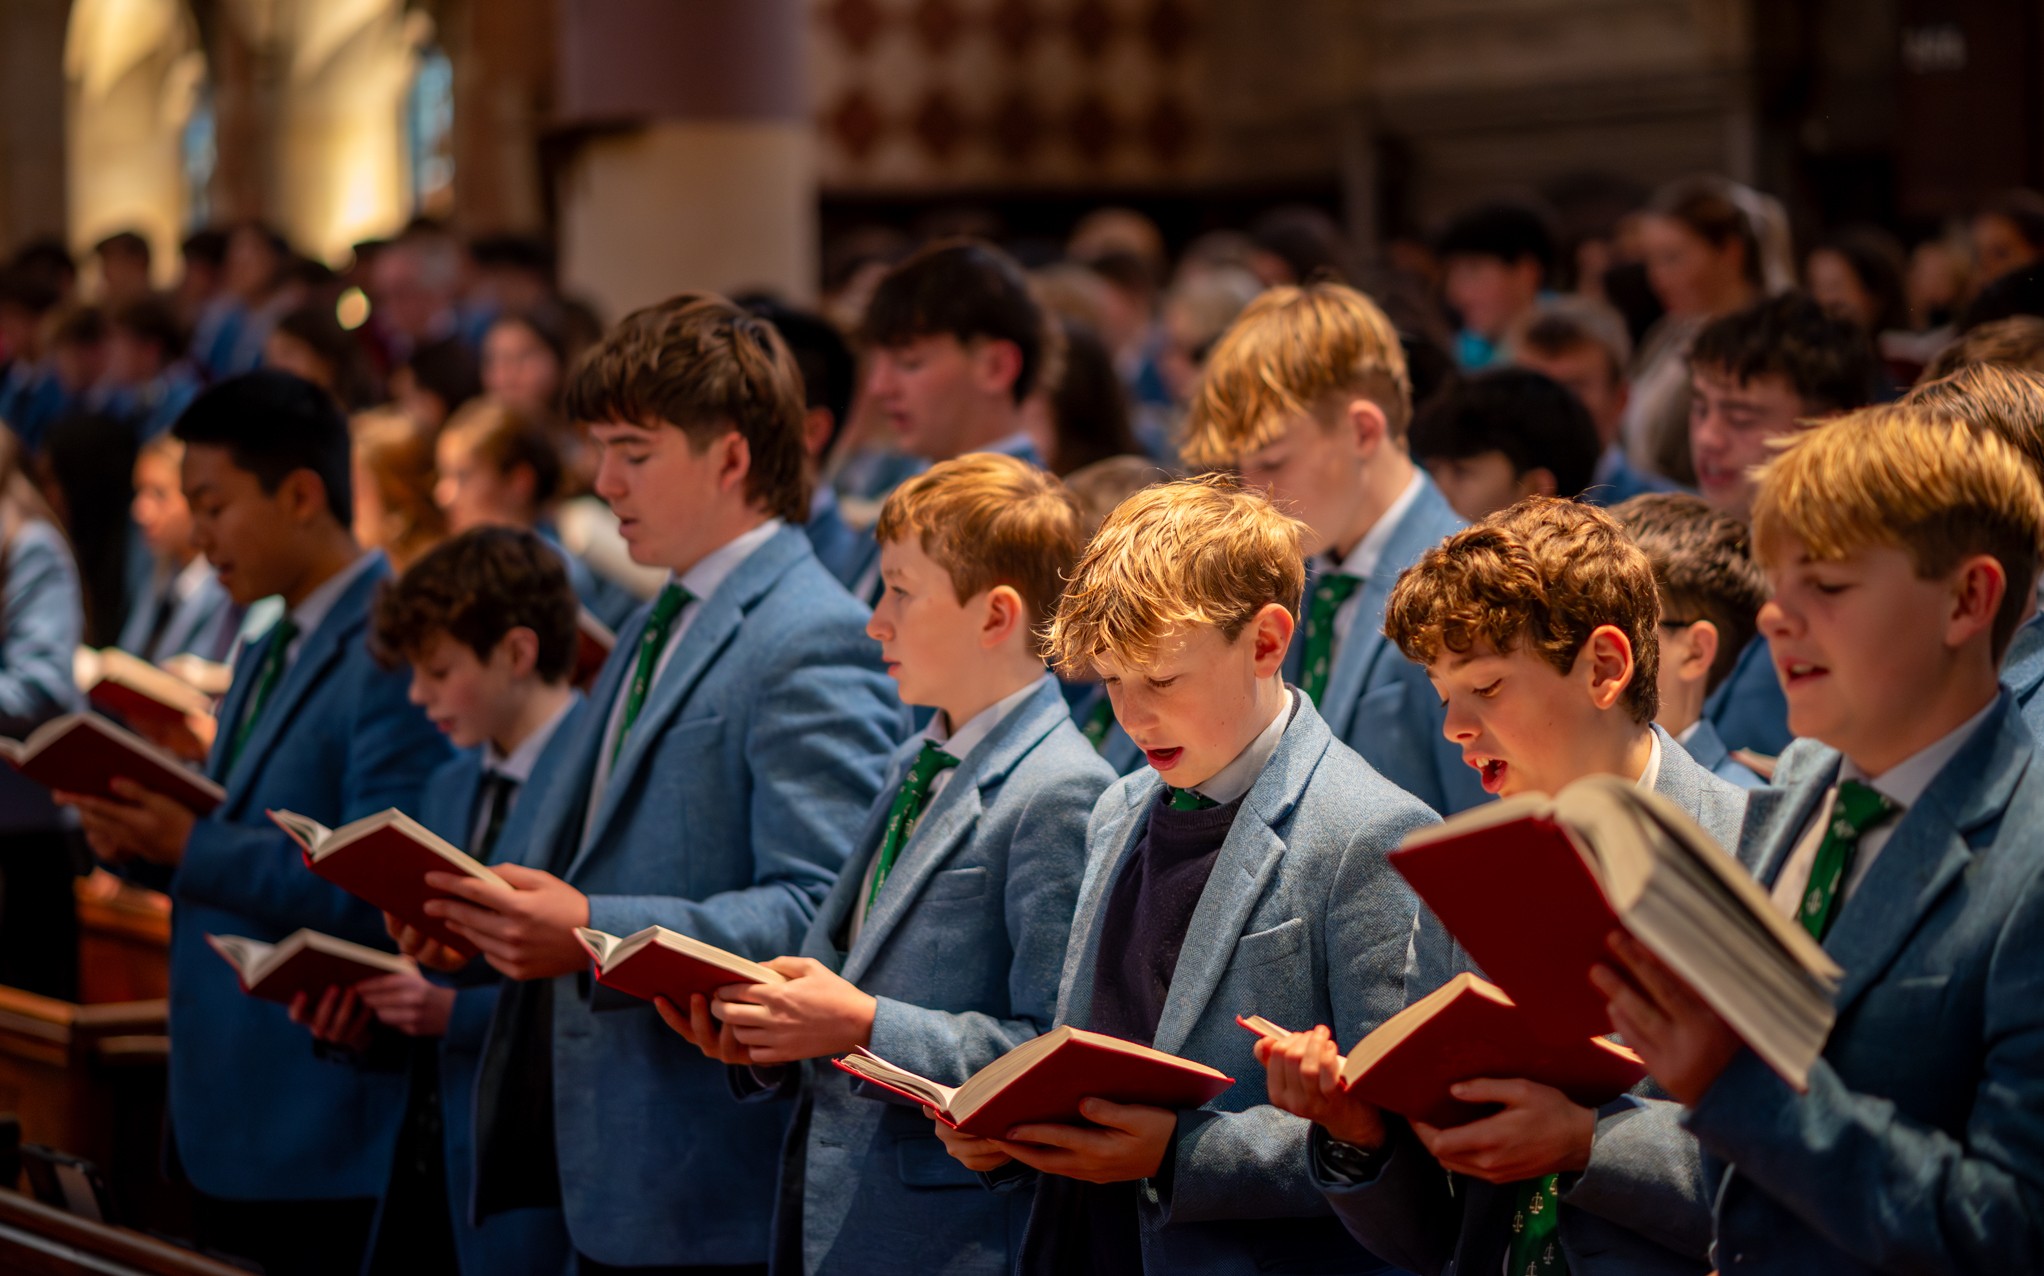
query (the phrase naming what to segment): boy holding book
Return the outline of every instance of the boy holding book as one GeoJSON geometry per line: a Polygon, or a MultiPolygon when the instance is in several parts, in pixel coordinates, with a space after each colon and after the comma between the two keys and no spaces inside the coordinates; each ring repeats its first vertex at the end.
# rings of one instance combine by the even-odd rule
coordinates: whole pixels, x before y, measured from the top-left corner
{"type": "Polygon", "coordinates": [[[1688,493],[1648,493],[1613,507],[1612,513],[1651,562],[1661,604],[1658,723],[1701,764],[1717,776],[1743,788],[1761,787],[1762,777],[1730,754],[1714,724],[1701,714],[1706,698],[1728,677],[1740,654],[1757,634],[1757,612],[1766,595],[1766,584],[1751,558],[1746,525],[1688,493]]]}
{"type": "Polygon", "coordinates": [[[730,1103],[724,1070],[674,1038],[649,1004],[591,984],[576,926],[624,936],[657,923],[757,961],[794,950],[835,878],[905,724],[858,606],[818,563],[799,525],[809,508],[801,454],[802,391],[792,359],[771,326],[716,296],[695,293],[629,315],[579,367],[567,390],[571,417],[587,423],[601,452],[596,491],[611,504],[635,560],[672,573],[657,599],[626,625],[539,805],[520,863],[498,867],[512,893],[438,873],[427,882],[462,898],[426,907],[460,927],[499,972],[523,983],[501,995],[478,1079],[478,1209],[560,1201],[582,1272],[710,1267],[749,1270],[765,1263],[784,1108],[730,1103]]]}
{"type": "Polygon", "coordinates": [[[1149,768],[1115,783],[1098,802],[1088,832],[1088,860],[1058,997],[1057,1021],[1136,1041],[1219,1069],[1237,1082],[1209,1106],[1191,1112],[1086,1099],[1083,1125],[1030,1124],[990,1140],[937,1130],[960,1162],[1005,1181],[1038,1178],[1019,1268],[1024,1273],[1083,1271],[1201,1272],[1376,1270],[1376,1263],[1340,1228],[1304,1171],[1308,1124],[1269,1105],[1240,1012],[1300,1023],[1333,1022],[1358,1037],[1398,1009],[1415,901],[1384,858],[1407,833],[1437,818],[1339,744],[1314,707],[1281,676],[1303,584],[1302,527],[1258,492],[1217,476],[1146,488],[1115,509],[1087,549],[1048,636],[1049,652],[1066,673],[1097,672],[1149,768]]]}
{"type": "Polygon", "coordinates": [[[1215,346],[1188,420],[1184,459],[1194,467],[1231,467],[1305,524],[1309,566],[1302,627],[1285,669],[1330,729],[1386,778],[1446,814],[1485,799],[1477,780],[1441,736],[1441,707],[1420,670],[1392,649],[1381,632],[1384,605],[1399,574],[1463,523],[1407,451],[1412,392],[1398,335],[1382,311],[1359,291],[1332,283],[1271,289],[1248,306],[1215,346]]]}
{"type": "Polygon", "coordinates": [[[931,1270],[1005,1276],[1028,1209],[1026,1196],[983,1192],[976,1177],[948,1159],[918,1112],[857,1095],[825,1058],[864,1046],[891,1062],[951,1086],[1050,1026],[1085,854],[1085,824],[1113,774],[1071,722],[1056,680],[1045,671],[1038,640],[1081,548],[1080,510],[1055,476],[1012,457],[979,452],[938,464],[892,492],[876,524],[886,589],[869,625],[906,703],[936,709],[931,725],[896,751],[852,854],[797,955],[766,963],[790,982],[729,987],[686,1008],[660,1004],[669,1025],[727,1064],[743,1098],[802,1092],[782,1168],[775,1268],[793,1273],[931,1270]]]}
{"type": "MultiPolygon", "coordinates": [[[[1592,1111],[1552,1088],[1514,1077],[1460,1081],[1450,1092],[1468,1102],[1502,1105],[1496,1114],[1444,1130],[1382,1112],[1332,1085],[1342,1056],[1324,1028],[1258,1046],[1279,1104],[1318,1123],[1311,1151],[1312,1172],[1351,1231],[1374,1251],[1414,1272],[1550,1271],[1558,1258],[1576,1273],[1701,1273],[1709,1237],[1708,1205],[1694,1142],[1677,1127],[1674,1104],[1629,1096],[1592,1111]]],[[[1652,566],[1610,515],[1589,505],[1534,497],[1450,538],[1402,578],[1390,601],[1386,631],[1408,656],[1422,663],[1447,704],[1446,730],[1492,793],[1556,792],[1588,774],[1623,775],[1671,800],[1723,845],[1736,846],[1746,793],[1707,772],[1656,724],[1659,600],[1652,566]]],[[[1428,910],[1421,910],[1406,987],[1411,1002],[1475,966],[1428,910]]]]}
{"type": "Polygon", "coordinates": [[[175,904],[170,957],[170,1155],[197,1191],[196,1228],[208,1246],[285,1271],[352,1273],[360,1263],[375,1201],[387,1182],[406,1093],[402,1076],[316,1055],[282,1008],[242,995],[233,972],[204,942],[208,932],[275,941],[302,927],[387,947],[378,912],[304,869],[299,847],[264,816],[269,808],[297,811],[331,827],[392,807],[417,808],[425,777],[448,757],[447,745],[407,697],[404,676],[378,668],[364,639],[374,592],[389,570],[380,554],[361,551],[352,535],[347,422],[321,390],[285,373],[255,371],[201,394],[173,429],[186,448],[181,468],[195,542],[237,604],[279,594],[287,610],[274,627],[242,650],[206,771],[226,788],[226,802],[203,819],[169,799],[117,779],[118,801],[72,797],[94,850],[145,883],[168,891],[175,904]]]}
{"type": "MultiPolygon", "coordinates": [[[[559,551],[534,533],[483,526],[444,542],[419,559],[377,600],[370,641],[384,661],[411,669],[411,698],[461,752],[430,775],[416,816],[423,825],[485,864],[516,860],[538,803],[522,799],[561,763],[581,699],[569,684],[577,646],[577,599],[559,551]]],[[[570,1255],[559,1208],[521,1208],[478,1219],[473,1209],[473,1113],[478,1062],[501,984],[494,971],[479,966],[479,976],[454,984],[414,973],[389,975],[359,983],[335,1010],[333,1040],[359,1038],[365,1016],[419,1043],[409,1056],[412,1091],[405,1130],[381,1207],[378,1238],[432,1234],[451,1243],[445,1260],[467,1274],[564,1272],[570,1255]]],[[[423,945],[388,915],[385,921],[410,949],[423,945]]],[[[387,1254],[398,1269],[426,1258],[414,1252],[387,1254]]]]}
{"type": "Polygon", "coordinates": [[[1592,971],[1619,1031],[1676,1100],[1714,1168],[1716,1259],[1723,1272],[2007,1272],[2044,1268],[2044,887],[2035,833],[2044,819],[2044,777],[2033,738],[1997,679],[2000,658],[2028,605],[2044,540],[2044,488],[2015,450],[1957,420],[1905,406],[1857,412],[1796,439],[1763,471],[1754,504],[1754,549],[1774,591],[1760,613],[1800,741],[1784,755],[1773,788],[1753,795],[1745,844],[1776,907],[1808,928],[1845,972],[1833,997],[1839,1017],[1800,1094],[1760,1062],[1680,978],[1627,937],[1612,936],[1613,964],[1592,971]]]}

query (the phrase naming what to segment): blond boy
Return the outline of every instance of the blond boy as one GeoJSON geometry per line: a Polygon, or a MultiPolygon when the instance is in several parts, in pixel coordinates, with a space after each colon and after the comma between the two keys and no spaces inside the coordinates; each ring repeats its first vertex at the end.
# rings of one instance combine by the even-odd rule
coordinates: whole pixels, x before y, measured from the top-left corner
{"type": "Polygon", "coordinates": [[[1796,438],[1764,469],[1754,501],[1754,547],[1774,593],[1760,612],[1799,742],[1783,755],[1774,790],[1754,795],[1744,843],[1776,907],[1813,933],[1846,972],[1834,998],[1840,1015],[1802,1091],[1763,1066],[1679,978],[1632,941],[1614,935],[1614,967],[1594,971],[1619,1029],[1670,1093],[1690,1108],[1683,1120],[1723,1175],[1714,1179],[1717,1260],[1724,1270],[1762,1273],[1997,1272],[2044,1267],[2044,864],[2035,836],[2044,819],[2044,767],[2010,697],[1997,687],[2000,659],[2026,608],[2044,541],[2044,488],[2013,448],[1956,420],[1907,406],[1858,412],[1796,438]]]}
{"type": "Polygon", "coordinates": [[[1339,744],[1309,700],[1282,681],[1303,579],[1300,526],[1259,493],[1217,476],[1151,487],[1118,506],[1088,548],[1049,634],[1049,650],[1061,671],[1096,673],[1149,768],[1121,780],[1099,800],[1088,833],[1088,864],[1059,995],[1058,1021],[1142,1042],[1220,1068],[1238,1082],[1209,1106],[1189,1112],[1087,1099],[1084,1125],[1026,1124],[995,1140],[941,1131],[956,1158],[999,1179],[1037,1179],[1020,1272],[1250,1273],[1262,1270],[1275,1244],[1307,1270],[1378,1270],[1328,1212],[1306,1174],[1307,1123],[1271,1107],[1238,1013],[1263,1013],[1282,1023],[1336,1023],[1344,1034],[1362,1035],[1398,1007],[1415,903],[1383,856],[1433,815],[1339,744]]]}

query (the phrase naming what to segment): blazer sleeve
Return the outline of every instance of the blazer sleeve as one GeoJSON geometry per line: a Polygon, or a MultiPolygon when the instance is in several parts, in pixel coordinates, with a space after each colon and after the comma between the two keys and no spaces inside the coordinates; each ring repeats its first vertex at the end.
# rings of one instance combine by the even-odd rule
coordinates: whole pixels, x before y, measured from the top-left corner
{"type": "Polygon", "coordinates": [[[1712,1196],[1707,1188],[1697,1139],[1681,1126],[1682,1106],[1666,1099],[1624,1096],[1598,1110],[1589,1164],[1579,1175],[1565,1177],[1560,1200],[1571,1208],[1588,1211],[1686,1257],[1706,1262],[1713,1233],[1712,1196]]]}
{"type": "MultiPolygon", "coordinates": [[[[195,823],[172,884],[175,896],[214,906],[288,930],[304,926],[385,949],[391,945],[377,910],[306,870],[298,844],[264,820],[260,826],[229,823],[215,816],[195,823]]],[[[362,675],[340,690],[340,700],[356,710],[348,724],[340,822],[352,821],[391,807],[416,810],[424,778],[446,760],[448,746],[424,715],[407,701],[404,674],[366,669],[366,657],[354,666],[362,675]]]]}
{"type": "Polygon", "coordinates": [[[1734,1163],[1736,1172],[1800,1217],[1829,1244],[1874,1269],[1930,1274],[2044,1270],[2044,889],[2033,875],[2023,901],[2010,912],[1989,960],[1981,1055],[1964,1140],[1900,1114],[1890,1100],[1850,1090],[1826,1059],[1811,1069],[1808,1092],[1798,1096],[1750,1051],[1742,1051],[1689,1113],[1686,1121],[1708,1152],[1734,1163]]]}
{"type": "MultiPolygon", "coordinates": [[[[754,674],[765,689],[752,710],[742,749],[752,782],[749,812],[753,884],[696,900],[656,895],[592,895],[589,926],[622,936],[657,924],[757,959],[796,951],[818,904],[831,887],[876,794],[902,718],[885,675],[849,650],[811,652],[754,674]]],[[[598,995],[591,1003],[599,1008],[622,1003],[598,995]]]]}
{"type": "Polygon", "coordinates": [[[1308,1148],[1309,1170],[1317,1187],[1350,1234],[1371,1252],[1402,1271],[1421,1276],[1438,1276],[1453,1259],[1460,1230],[1462,1205],[1447,1174],[1419,1142],[1403,1119],[1386,1115],[1387,1143],[1371,1158],[1371,1176],[1353,1180],[1333,1169],[1323,1155],[1329,1139],[1324,1129],[1314,1126],[1308,1148]]]}
{"type": "Polygon", "coordinates": [[[8,548],[4,600],[0,600],[4,629],[0,629],[0,735],[19,739],[51,719],[83,706],[73,676],[73,659],[82,634],[82,605],[79,581],[69,554],[55,530],[39,522],[25,522],[8,548]]]}
{"type": "Polygon", "coordinates": [[[1086,829],[1093,806],[1110,777],[1103,766],[1097,773],[1066,775],[1032,793],[1011,830],[1004,898],[1007,939],[1012,954],[1008,977],[1008,1015],[938,1011],[887,997],[878,998],[870,1047],[883,1057],[928,1077],[964,1079],[996,1058],[1044,1031],[1054,1020],[1058,986],[1085,861],[1086,829]]]}
{"type": "MultiPolygon", "coordinates": [[[[1157,1204],[1169,1223],[1324,1215],[1327,1205],[1306,1171],[1311,1123],[1265,1103],[1235,1113],[1199,1109],[1181,1113],[1175,1142],[1161,1179],[1152,1181],[1157,1204]]],[[[1337,1040],[1356,1041],[1404,1006],[1404,978],[1416,899],[1383,854],[1421,821],[1374,821],[1351,838],[1327,887],[1320,942],[1337,1040]]]]}

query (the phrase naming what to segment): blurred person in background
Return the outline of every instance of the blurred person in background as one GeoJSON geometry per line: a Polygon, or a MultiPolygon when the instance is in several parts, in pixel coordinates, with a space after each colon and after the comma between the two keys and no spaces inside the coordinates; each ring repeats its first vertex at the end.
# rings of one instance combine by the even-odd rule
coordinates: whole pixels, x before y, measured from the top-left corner
{"type": "Polygon", "coordinates": [[[332,304],[315,300],[280,317],[265,341],[263,365],[290,373],[321,387],[347,412],[360,411],[376,401],[375,389],[364,353],[354,335],[341,327],[332,304]]]}
{"type": "Polygon", "coordinates": [[[396,410],[378,409],[356,415],[351,421],[353,516],[353,536],[364,550],[382,550],[398,573],[447,535],[446,519],[435,499],[436,474],[433,434],[396,410]]]}
{"type": "Polygon", "coordinates": [[[479,361],[474,351],[458,338],[448,337],[417,348],[405,362],[392,371],[388,380],[392,403],[426,429],[437,430],[456,411],[483,393],[479,361]]]}
{"type": "Polygon", "coordinates": [[[1457,384],[1413,418],[1409,438],[1413,459],[1424,466],[1455,513],[1474,523],[1531,495],[1576,498],[1592,483],[1600,450],[1597,433],[1586,408],[1574,394],[1547,376],[1523,367],[1502,366],[1481,372],[1457,384]]]}
{"type": "Polygon", "coordinates": [[[180,244],[180,275],[168,297],[182,324],[190,331],[223,288],[227,240],[226,232],[213,228],[203,228],[188,235],[180,244]]]}
{"type": "Polygon", "coordinates": [[[2032,265],[2044,257],[2044,196],[2029,190],[2011,190],[1986,203],[1973,217],[1970,228],[1976,287],[1983,287],[2014,271],[2032,265]]]}
{"type": "Polygon", "coordinates": [[[1446,223],[1433,245],[1443,271],[1443,296],[1462,325],[1455,338],[1456,363],[1465,372],[1479,371],[1502,358],[1500,348],[1507,332],[1533,308],[1546,287],[1555,264],[1555,240],[1546,214],[1524,202],[1499,200],[1481,204],[1458,213],[1446,223]]]}
{"type": "Polygon", "coordinates": [[[203,384],[197,371],[185,358],[185,332],[168,300],[148,295],[116,307],[109,317],[106,366],[101,409],[130,423],[139,440],[149,440],[164,433],[196,395],[203,384]]]}
{"type": "Polygon", "coordinates": [[[1804,261],[1804,279],[1807,290],[1828,312],[1860,327],[1873,340],[1894,386],[1907,386],[1915,380],[1924,362],[1910,324],[1905,282],[1906,264],[1899,242],[1876,226],[1849,226],[1827,237],[1804,261]]]}
{"type": "Polygon", "coordinates": [[[1249,235],[1255,247],[1250,266],[1266,287],[1284,284],[1302,284],[1319,281],[1352,282],[1357,275],[1354,250],[1333,218],[1319,209],[1306,206],[1288,206],[1269,211],[1254,222],[1249,235]]]}
{"type": "Polygon", "coordinates": [[[1612,306],[1581,295],[1543,299],[1508,336],[1506,350],[1510,363],[1548,376],[1573,394],[1586,408],[1601,448],[1585,499],[1601,505],[1615,504],[1636,495],[1668,488],[1667,481],[1633,469],[1619,440],[1630,389],[1627,374],[1632,355],[1626,322],[1612,306]]]}
{"type": "Polygon", "coordinates": [[[96,243],[93,250],[100,276],[99,301],[110,308],[154,295],[151,273],[152,253],[149,242],[135,230],[123,230],[107,236],[96,243]]]}
{"type": "Polygon", "coordinates": [[[95,647],[115,645],[123,628],[132,581],[146,568],[146,554],[130,520],[134,467],[139,445],[129,424],[101,413],[73,413],[52,424],[32,465],[48,505],[67,537],[83,591],[84,642],[95,647]]]}
{"type": "Polygon", "coordinates": [[[184,444],[165,433],[143,445],[134,465],[131,515],[150,558],[148,569],[131,592],[125,621],[116,646],[153,664],[187,653],[215,663],[226,661],[243,610],[234,605],[212,568],[192,543],[191,513],[180,486],[184,444]]]}
{"type": "Polygon", "coordinates": [[[286,269],[293,257],[288,244],[278,232],[260,223],[251,221],[238,224],[227,233],[220,290],[206,305],[194,327],[191,349],[196,361],[216,380],[255,368],[260,362],[271,327],[298,302],[297,289],[287,286],[286,269]]]}

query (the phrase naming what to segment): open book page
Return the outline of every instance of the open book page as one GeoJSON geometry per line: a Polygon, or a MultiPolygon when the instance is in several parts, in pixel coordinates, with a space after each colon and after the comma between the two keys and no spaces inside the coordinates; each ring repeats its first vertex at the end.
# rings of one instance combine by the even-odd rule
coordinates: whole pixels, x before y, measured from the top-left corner
{"type": "Polygon", "coordinates": [[[317,860],[332,833],[326,826],[310,818],[288,810],[268,810],[267,816],[317,860]]]}
{"type": "Polygon", "coordinates": [[[90,694],[102,683],[127,689],[158,705],[183,714],[209,714],[212,706],[210,697],[183,680],[149,663],[115,648],[100,650],[82,647],[74,653],[74,679],[80,690],[90,694]]]}
{"type": "Polygon", "coordinates": [[[922,1102],[949,1116],[956,1116],[952,1111],[957,1093],[955,1089],[930,1080],[886,1061],[862,1047],[855,1047],[853,1051],[838,1061],[840,1067],[856,1076],[922,1102]]]}
{"type": "Polygon", "coordinates": [[[207,934],[205,938],[207,944],[239,972],[245,985],[252,985],[259,981],[260,975],[267,967],[268,960],[275,950],[274,945],[241,936],[207,934]]]}
{"type": "Polygon", "coordinates": [[[602,973],[608,974],[650,946],[658,946],[733,975],[733,982],[762,983],[785,983],[785,977],[763,965],[664,927],[652,926],[626,937],[619,937],[589,928],[577,928],[575,934],[602,973]]]}

